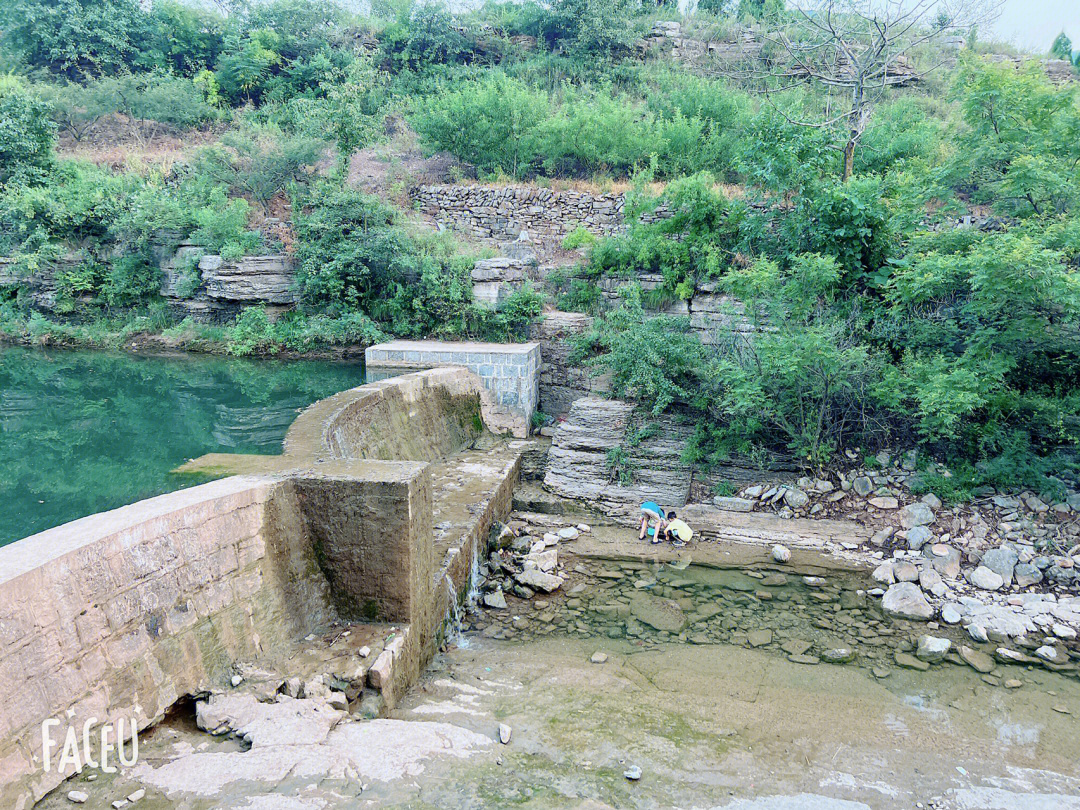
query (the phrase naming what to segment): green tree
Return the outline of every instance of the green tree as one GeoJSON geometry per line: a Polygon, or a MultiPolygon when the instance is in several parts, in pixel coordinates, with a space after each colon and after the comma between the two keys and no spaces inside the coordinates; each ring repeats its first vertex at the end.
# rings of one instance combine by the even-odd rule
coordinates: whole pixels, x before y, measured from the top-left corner
{"type": "Polygon", "coordinates": [[[1037,63],[1030,64],[1022,71],[969,58],[964,61],[955,86],[965,127],[958,138],[953,166],[954,182],[968,184],[978,202],[989,202],[1008,213],[1041,214],[1070,210],[1076,205],[1080,188],[1080,107],[1075,86],[1053,87],[1037,63]]]}
{"type": "Polygon", "coordinates": [[[1051,45],[1050,54],[1053,58],[1061,59],[1072,63],[1073,59],[1072,52],[1072,44],[1070,38],[1062,31],[1055,39],[1051,45]]]}
{"type": "Polygon", "coordinates": [[[130,65],[148,34],[148,16],[140,10],[138,0],[9,0],[0,12],[5,39],[30,67],[46,69],[74,80],[113,73],[130,65]]]}
{"type": "Polygon", "coordinates": [[[40,181],[52,164],[55,135],[55,126],[50,117],[52,110],[51,105],[42,99],[17,78],[10,76],[0,76],[0,185],[16,182],[40,181]]]}

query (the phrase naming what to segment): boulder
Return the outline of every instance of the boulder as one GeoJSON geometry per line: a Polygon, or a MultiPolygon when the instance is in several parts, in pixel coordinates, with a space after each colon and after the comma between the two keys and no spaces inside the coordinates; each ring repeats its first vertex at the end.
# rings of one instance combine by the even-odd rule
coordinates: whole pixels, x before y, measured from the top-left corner
{"type": "Polygon", "coordinates": [[[546,573],[534,568],[528,568],[515,575],[515,580],[520,584],[535,590],[539,590],[550,593],[558,589],[563,583],[563,578],[552,574],[546,573]]]}
{"type": "Polygon", "coordinates": [[[717,496],[713,500],[714,505],[720,509],[728,511],[741,512],[748,512],[752,511],[755,502],[746,498],[717,496]]]}
{"type": "Polygon", "coordinates": [[[874,490],[873,483],[869,477],[865,476],[858,476],[852,479],[852,488],[856,494],[865,497],[869,495],[874,490]]]}
{"type": "Polygon", "coordinates": [[[1011,584],[1013,580],[1014,569],[1018,561],[1019,555],[1013,548],[1003,545],[986,551],[981,560],[981,566],[986,567],[1001,577],[1005,585],[1011,584]]]}
{"type": "Polygon", "coordinates": [[[916,526],[907,531],[907,543],[910,550],[921,550],[925,544],[933,538],[933,534],[931,530],[925,526],[916,526]]]}
{"type": "Polygon", "coordinates": [[[793,509],[797,509],[806,505],[809,501],[809,497],[806,492],[798,488],[790,488],[785,491],[783,498],[786,505],[793,509]]]}
{"type": "Polygon", "coordinates": [[[656,630],[677,633],[681,631],[688,621],[678,602],[643,592],[637,592],[631,597],[630,606],[631,615],[640,622],[656,630]]]}
{"type": "Polygon", "coordinates": [[[989,655],[973,648],[967,645],[960,645],[958,652],[962,660],[977,671],[984,674],[991,672],[996,666],[993,658],[989,655]]]}
{"type": "Polygon", "coordinates": [[[899,618],[917,620],[930,620],[935,612],[918,586],[912,582],[900,582],[890,586],[882,598],[882,608],[886,614],[899,618]]]}
{"type": "Polygon", "coordinates": [[[981,565],[970,571],[967,577],[969,582],[976,587],[985,590],[999,590],[1004,584],[1004,580],[1002,576],[984,565],[981,565]]]}
{"type": "Polygon", "coordinates": [[[921,660],[933,663],[943,660],[945,656],[949,651],[951,647],[951,642],[949,639],[928,635],[923,635],[919,637],[917,644],[916,656],[921,660]]]}
{"type": "Polygon", "coordinates": [[[1043,574],[1038,567],[1031,563],[1018,563],[1013,570],[1015,584],[1019,587],[1027,587],[1041,582],[1043,578],[1043,574]]]}
{"type": "Polygon", "coordinates": [[[785,563],[789,561],[791,557],[791,552],[786,546],[778,544],[772,547],[771,554],[774,561],[781,563],[785,563]]]}
{"type": "Polygon", "coordinates": [[[904,507],[901,513],[901,523],[905,528],[910,529],[920,526],[925,526],[934,522],[935,518],[934,512],[926,503],[917,502],[908,505],[904,507]]]}

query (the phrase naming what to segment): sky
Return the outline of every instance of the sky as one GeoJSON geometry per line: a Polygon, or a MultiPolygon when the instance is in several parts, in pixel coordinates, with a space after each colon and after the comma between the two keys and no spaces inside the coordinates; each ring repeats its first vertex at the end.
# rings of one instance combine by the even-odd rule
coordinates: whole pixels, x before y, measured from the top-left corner
{"type": "Polygon", "coordinates": [[[992,38],[1013,43],[1020,48],[1036,53],[1047,52],[1053,40],[1063,29],[1072,41],[1074,49],[1080,48],[1080,0],[1005,0],[1001,8],[1000,16],[992,29],[992,38]]]}

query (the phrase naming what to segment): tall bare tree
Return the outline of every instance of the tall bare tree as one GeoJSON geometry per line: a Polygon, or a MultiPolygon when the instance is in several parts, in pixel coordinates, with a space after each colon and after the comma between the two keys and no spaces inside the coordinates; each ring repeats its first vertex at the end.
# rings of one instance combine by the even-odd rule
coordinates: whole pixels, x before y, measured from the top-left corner
{"type": "Polygon", "coordinates": [[[874,109],[889,88],[913,82],[940,66],[946,59],[923,59],[924,64],[916,64],[915,54],[927,42],[963,33],[994,18],[1002,0],[792,0],[787,10],[766,21],[764,37],[772,58],[752,60],[753,67],[739,72],[739,77],[757,87],[771,103],[774,94],[809,85],[825,88],[828,101],[820,117],[813,120],[795,118],[780,110],[795,125],[823,128],[842,124],[844,131],[842,179],[846,181],[853,173],[856,148],[870,121],[874,109]]]}

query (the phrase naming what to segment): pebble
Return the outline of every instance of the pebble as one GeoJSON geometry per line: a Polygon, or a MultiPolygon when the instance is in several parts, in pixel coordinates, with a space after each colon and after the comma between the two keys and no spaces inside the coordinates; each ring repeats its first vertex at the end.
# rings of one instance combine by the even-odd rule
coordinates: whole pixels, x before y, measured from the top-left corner
{"type": "Polygon", "coordinates": [[[1018,679],[1012,678],[1011,679],[1007,679],[1003,682],[1003,686],[1008,689],[1015,689],[1023,687],[1023,682],[1018,679]]]}
{"type": "Polygon", "coordinates": [[[127,796],[127,800],[132,803],[136,803],[144,797],[146,793],[145,789],[140,788],[127,796]]]}
{"type": "Polygon", "coordinates": [[[642,775],[642,769],[638,765],[633,765],[624,772],[624,777],[631,781],[636,781],[641,779],[642,775]]]}
{"type": "Polygon", "coordinates": [[[602,664],[608,661],[609,656],[606,653],[599,651],[593,653],[590,659],[591,663],[596,664],[602,664]]]}
{"type": "Polygon", "coordinates": [[[242,676],[238,675],[233,675],[230,682],[233,687],[238,687],[244,680],[242,676]]]}
{"type": "Polygon", "coordinates": [[[357,653],[360,658],[365,658],[369,656],[371,652],[370,647],[365,645],[360,648],[357,653]]]}
{"type": "Polygon", "coordinates": [[[1051,708],[1056,712],[1067,715],[1071,715],[1071,711],[1068,707],[1061,705],[1055,705],[1051,708]]]}
{"type": "Polygon", "coordinates": [[[773,546],[771,552],[773,560],[780,563],[785,563],[789,561],[791,557],[791,551],[784,545],[777,544],[773,546]]]}
{"type": "Polygon", "coordinates": [[[68,800],[77,804],[82,804],[88,801],[89,796],[86,792],[75,790],[71,790],[67,795],[68,800]]]}
{"type": "Polygon", "coordinates": [[[501,744],[506,745],[511,741],[512,735],[512,728],[508,725],[500,722],[499,729],[499,739],[501,744]]]}

